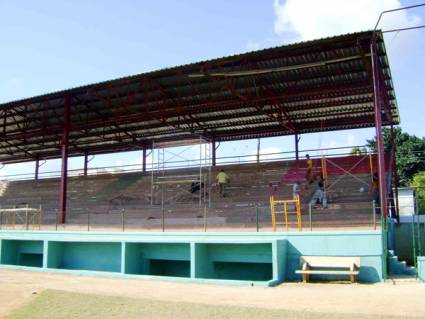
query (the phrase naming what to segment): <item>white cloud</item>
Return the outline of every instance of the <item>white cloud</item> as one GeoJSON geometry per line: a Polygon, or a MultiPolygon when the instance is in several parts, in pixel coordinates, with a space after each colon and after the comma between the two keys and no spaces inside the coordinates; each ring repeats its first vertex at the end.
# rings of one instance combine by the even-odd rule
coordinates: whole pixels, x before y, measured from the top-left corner
{"type": "MultiPolygon", "coordinates": [[[[274,10],[276,17],[274,27],[275,33],[286,38],[285,42],[304,41],[341,34],[361,31],[373,29],[381,12],[385,10],[402,7],[400,1],[396,0],[323,0],[319,1],[305,0],[287,0],[283,2],[280,0],[274,0],[274,10]]],[[[400,12],[391,13],[384,15],[379,26],[382,30],[416,25],[420,24],[421,19],[410,12],[406,11],[398,11],[400,12]]]]}

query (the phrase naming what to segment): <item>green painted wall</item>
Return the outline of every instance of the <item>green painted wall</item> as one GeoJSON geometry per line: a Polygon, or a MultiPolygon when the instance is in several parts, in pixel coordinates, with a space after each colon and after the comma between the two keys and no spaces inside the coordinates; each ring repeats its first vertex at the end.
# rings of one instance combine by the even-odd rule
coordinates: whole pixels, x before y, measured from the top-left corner
{"type": "Polygon", "coordinates": [[[409,265],[413,265],[413,240],[415,240],[417,255],[425,255],[425,223],[415,224],[414,232],[413,234],[412,223],[402,223],[394,226],[395,236],[395,254],[399,257],[399,261],[400,260],[406,261],[409,265]]]}
{"type": "Polygon", "coordinates": [[[300,258],[302,255],[323,256],[357,256],[361,257],[361,266],[358,278],[359,282],[377,282],[382,280],[382,261],[383,257],[381,236],[380,232],[342,232],[325,232],[291,233],[287,235],[288,245],[287,249],[286,280],[301,280],[300,275],[295,274],[295,270],[300,268],[300,258]]]}
{"type": "Polygon", "coordinates": [[[195,260],[196,264],[195,271],[195,277],[213,279],[229,279],[240,280],[263,281],[268,281],[273,279],[272,248],[272,243],[266,243],[237,244],[227,243],[219,244],[217,243],[195,243],[195,260]]]}
{"type": "Polygon", "coordinates": [[[425,256],[418,256],[417,258],[418,272],[418,276],[420,280],[425,281],[425,256]]]}
{"type": "Polygon", "coordinates": [[[48,242],[48,267],[60,269],[79,270],[93,270],[98,271],[121,272],[121,243],[109,242],[48,242]]]}
{"type": "Polygon", "coordinates": [[[128,274],[151,275],[161,276],[184,277],[190,277],[190,243],[125,243],[125,273],[128,274]]]}
{"type": "Polygon", "coordinates": [[[36,267],[43,267],[43,241],[17,240],[7,240],[3,239],[1,246],[1,263],[4,264],[21,266],[36,267]]]}
{"type": "Polygon", "coordinates": [[[117,273],[123,276],[140,276],[148,278],[152,276],[165,276],[171,278],[193,279],[199,281],[220,282],[224,280],[233,284],[258,284],[271,285],[287,280],[301,280],[294,272],[300,267],[299,260],[302,255],[333,256],[361,256],[359,281],[368,282],[377,282],[382,280],[382,237],[380,231],[350,231],[259,233],[149,233],[127,232],[123,233],[89,232],[0,231],[0,264],[5,265],[43,266],[43,269],[70,270],[82,274],[92,271],[103,271],[105,275],[117,273]]]}

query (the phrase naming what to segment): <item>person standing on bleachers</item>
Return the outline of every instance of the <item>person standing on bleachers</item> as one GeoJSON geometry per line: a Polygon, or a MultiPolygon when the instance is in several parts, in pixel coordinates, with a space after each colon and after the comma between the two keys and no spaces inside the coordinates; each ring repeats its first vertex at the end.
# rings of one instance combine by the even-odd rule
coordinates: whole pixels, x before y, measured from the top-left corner
{"type": "Polygon", "coordinates": [[[313,182],[313,162],[310,158],[309,154],[306,154],[306,166],[307,164],[306,173],[306,180],[308,184],[312,184],[313,182]]]}
{"type": "Polygon", "coordinates": [[[216,178],[217,182],[219,186],[220,195],[223,197],[225,197],[226,196],[225,191],[226,185],[230,180],[229,176],[225,173],[223,169],[221,169],[216,178]]]}
{"type": "Polygon", "coordinates": [[[301,197],[301,192],[300,183],[301,182],[297,181],[293,184],[293,198],[294,200],[298,198],[296,197],[301,197]]]}
{"type": "Polygon", "coordinates": [[[324,174],[321,174],[318,181],[318,199],[324,210],[325,209],[327,208],[327,196],[325,188],[325,181],[323,175],[324,174]]]}

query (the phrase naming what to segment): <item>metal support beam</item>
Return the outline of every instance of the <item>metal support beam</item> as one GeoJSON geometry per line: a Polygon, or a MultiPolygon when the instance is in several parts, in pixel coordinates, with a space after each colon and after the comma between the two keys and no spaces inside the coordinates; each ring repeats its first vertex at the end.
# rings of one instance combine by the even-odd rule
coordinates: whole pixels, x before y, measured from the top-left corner
{"type": "Polygon", "coordinates": [[[34,179],[37,180],[38,180],[39,174],[39,167],[40,167],[39,163],[39,159],[38,156],[35,162],[35,170],[34,179]]]}
{"type": "Polygon", "coordinates": [[[387,202],[387,188],[385,166],[385,153],[383,141],[382,128],[382,102],[380,92],[380,85],[381,87],[379,72],[381,72],[379,65],[379,60],[376,49],[377,45],[375,41],[377,39],[372,39],[371,46],[372,57],[373,77],[374,88],[375,120],[376,140],[376,144],[378,164],[377,166],[379,178],[380,201],[381,213],[386,219],[388,215],[387,202]]]}
{"type": "Polygon", "coordinates": [[[299,159],[299,141],[298,134],[296,134],[294,135],[295,141],[295,158],[297,162],[299,159]]]}
{"type": "Polygon", "coordinates": [[[261,140],[259,137],[257,140],[257,164],[261,163],[260,162],[260,156],[261,140]]]}
{"type": "Polygon", "coordinates": [[[398,185],[399,181],[397,169],[397,158],[396,153],[397,155],[397,149],[394,136],[394,129],[392,124],[391,126],[391,134],[390,134],[392,149],[392,155],[391,153],[392,158],[392,162],[393,166],[392,165],[392,170],[394,185],[394,200],[396,215],[397,222],[399,222],[399,211],[398,190],[398,185]]]}
{"type": "Polygon", "coordinates": [[[88,152],[85,152],[84,155],[84,176],[86,177],[88,174],[88,152]]]}
{"type": "Polygon", "coordinates": [[[64,114],[63,129],[61,151],[62,162],[61,171],[61,181],[60,204],[60,210],[59,223],[64,224],[66,220],[67,196],[67,185],[68,163],[68,149],[69,141],[70,119],[70,105],[71,99],[70,95],[66,95],[64,99],[64,114]]]}
{"type": "Polygon", "coordinates": [[[146,171],[147,154],[147,147],[145,146],[143,146],[143,157],[142,168],[142,172],[145,173],[146,171]]]}
{"type": "Polygon", "coordinates": [[[215,140],[212,140],[212,166],[216,166],[216,144],[215,140]]]}

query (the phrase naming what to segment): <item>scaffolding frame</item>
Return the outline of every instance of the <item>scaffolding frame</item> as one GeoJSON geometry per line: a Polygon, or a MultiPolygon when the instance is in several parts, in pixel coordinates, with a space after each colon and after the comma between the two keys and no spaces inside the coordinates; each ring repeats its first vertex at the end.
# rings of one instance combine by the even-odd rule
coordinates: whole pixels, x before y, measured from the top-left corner
{"type": "Polygon", "coordinates": [[[364,155],[359,155],[359,160],[355,163],[349,168],[344,168],[337,164],[332,160],[323,155],[321,159],[321,167],[322,175],[324,179],[324,183],[325,191],[328,191],[335,187],[343,178],[349,176],[356,180],[361,184],[366,185],[364,186],[369,187],[370,185],[353,174],[351,172],[357,167],[364,161],[368,158],[369,164],[369,168],[370,178],[372,182],[373,176],[373,167],[372,154],[366,154],[364,155]],[[330,185],[328,179],[327,166],[328,162],[332,166],[342,171],[344,173],[340,177],[331,184],[330,185]]]}
{"type": "MultiPolygon", "coordinates": [[[[211,176],[212,156],[211,158],[213,143],[199,135],[199,140],[191,145],[186,144],[184,149],[175,153],[165,147],[172,147],[169,145],[161,147],[161,144],[157,144],[152,140],[151,163],[151,192],[150,196],[151,206],[156,206],[157,191],[159,190],[159,196],[162,220],[162,231],[165,231],[165,213],[166,205],[171,203],[175,199],[184,194],[196,195],[192,190],[194,183],[199,183],[198,202],[199,213],[203,215],[204,232],[207,228],[207,218],[208,210],[211,206],[211,187],[212,183],[211,176]],[[175,157],[180,158],[189,162],[197,161],[199,166],[199,174],[191,174],[167,175],[168,171],[174,168],[166,165],[175,157]],[[166,198],[166,190],[168,186],[185,184],[189,187],[182,189],[171,197],[166,198]],[[186,158],[182,155],[195,146],[199,146],[199,160],[186,158]],[[172,156],[167,158],[167,154],[172,156]],[[155,158],[155,150],[157,155],[155,158]]],[[[172,205],[178,205],[178,202],[173,202],[172,205]]]]}
{"type": "Polygon", "coordinates": [[[20,225],[24,225],[27,231],[31,225],[33,229],[41,229],[42,211],[42,207],[40,204],[39,208],[33,208],[26,204],[25,207],[0,208],[0,229],[6,227],[6,229],[10,227],[15,229],[17,224],[20,225]]]}

